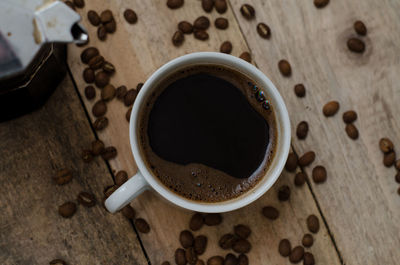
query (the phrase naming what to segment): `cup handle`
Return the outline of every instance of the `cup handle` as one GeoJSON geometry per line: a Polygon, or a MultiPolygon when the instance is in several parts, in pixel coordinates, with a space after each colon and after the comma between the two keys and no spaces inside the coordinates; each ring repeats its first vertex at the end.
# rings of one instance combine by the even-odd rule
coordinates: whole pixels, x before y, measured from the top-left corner
{"type": "Polygon", "coordinates": [[[115,192],[113,192],[110,196],[105,202],[105,206],[108,211],[114,213],[121,209],[129,203],[136,197],[149,188],[149,184],[148,183],[139,171],[135,175],[118,188],[115,192]]]}

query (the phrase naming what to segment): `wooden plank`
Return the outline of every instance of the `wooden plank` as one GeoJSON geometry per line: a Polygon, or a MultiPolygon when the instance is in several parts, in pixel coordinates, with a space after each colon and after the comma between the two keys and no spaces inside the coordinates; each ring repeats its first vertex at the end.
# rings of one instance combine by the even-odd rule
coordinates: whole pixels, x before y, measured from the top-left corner
{"type": "MultiPolygon", "coordinates": [[[[218,51],[221,43],[229,39],[233,45],[233,56],[248,50],[230,8],[226,14],[220,15],[214,11],[206,16],[213,20],[220,16],[228,18],[230,25],[227,31],[216,30],[213,25],[210,30],[210,40],[203,42],[193,39],[193,36],[185,36],[186,40],[182,47],[177,48],[172,45],[171,38],[179,21],[184,20],[192,21],[203,13],[199,1],[186,1],[183,8],[176,10],[167,9],[164,1],[116,1],[105,3],[98,0],[88,2],[82,12],[84,25],[88,27],[91,39],[90,45],[98,47],[102,55],[116,66],[117,72],[110,82],[116,86],[123,85],[134,88],[138,82],[142,82],[161,65],[180,55],[197,51],[218,51]],[[88,23],[85,13],[91,9],[99,12],[108,8],[112,10],[117,22],[117,32],[109,36],[106,42],[97,41],[96,29],[88,23]],[[140,18],[136,25],[129,25],[123,19],[122,14],[126,7],[134,9],[140,18]]],[[[313,213],[320,217],[314,201],[308,187],[294,188],[293,181],[293,174],[285,172],[271,191],[255,203],[243,209],[223,215],[225,220],[221,226],[203,228],[198,232],[208,236],[210,240],[206,253],[202,256],[203,260],[212,255],[226,253],[217,246],[217,239],[225,233],[231,232],[234,225],[240,223],[249,224],[253,230],[250,240],[253,244],[253,249],[249,255],[251,264],[290,264],[288,259],[281,257],[277,250],[279,241],[283,238],[289,238],[294,246],[300,244],[302,236],[307,231],[305,220],[309,214],[313,213]],[[261,208],[266,205],[274,205],[282,213],[278,221],[270,222],[261,216],[261,208]],[[278,188],[285,183],[292,188],[292,196],[289,202],[284,203],[278,202],[276,195],[278,188]]],[[[140,215],[148,220],[152,229],[150,234],[140,235],[152,264],[159,264],[165,260],[173,261],[173,253],[179,245],[178,237],[180,230],[187,229],[191,213],[171,205],[149,190],[131,203],[140,215]]],[[[117,158],[109,162],[115,170],[126,169],[132,176],[137,169],[130,151],[128,133],[128,124],[125,118],[126,107],[116,100],[108,103],[108,111],[106,115],[110,120],[110,126],[98,135],[108,144],[116,146],[119,152],[117,158]]],[[[315,236],[316,241],[311,250],[320,264],[340,264],[339,259],[325,227],[321,224],[321,231],[315,236]]],[[[84,67],[79,58],[82,48],[70,47],[69,62],[81,95],[86,85],[81,77],[84,67]]],[[[94,102],[83,100],[89,112],[94,102]]]]}
{"type": "MultiPolygon", "coordinates": [[[[242,17],[239,10],[244,1],[232,0],[231,3],[242,30],[245,34],[257,64],[273,81],[279,88],[287,104],[291,118],[293,135],[298,123],[303,120],[308,121],[310,128],[309,136],[305,141],[293,140],[295,150],[301,154],[312,149],[318,154],[313,166],[320,164],[325,166],[328,172],[327,184],[319,185],[312,184],[312,188],[335,239],[345,264],[399,264],[400,226],[400,199],[396,191],[398,187],[394,180],[395,170],[385,168],[382,164],[382,155],[378,146],[379,139],[386,136],[392,139],[397,147],[400,143],[400,120],[396,114],[400,111],[399,101],[400,93],[398,87],[400,66],[397,57],[400,51],[398,43],[400,36],[398,17],[399,1],[333,1],[324,9],[316,9],[311,1],[252,1],[257,12],[255,21],[248,21],[242,17]],[[364,39],[367,46],[364,55],[352,54],[346,47],[347,38],[356,36],[352,26],[359,18],[367,24],[368,34],[364,39]],[[355,123],[360,133],[360,138],[356,141],[349,139],[345,132],[341,114],[348,109],[356,110],[359,118],[355,123]],[[340,112],[331,118],[325,118],[322,114],[322,105],[331,100],[337,100],[341,103],[340,112]],[[293,72],[291,79],[282,77],[277,68],[277,62],[283,58],[289,59],[293,72]],[[271,40],[263,40],[257,35],[256,26],[258,22],[264,22],[270,26],[272,34],[271,40]],[[297,98],[293,92],[293,86],[297,83],[304,83],[308,92],[304,99],[297,98]]],[[[305,169],[310,177],[312,167],[305,169]]]]}
{"type": "Polygon", "coordinates": [[[99,158],[89,164],[84,163],[80,157],[82,148],[89,146],[94,137],[69,75],[57,89],[43,108],[33,113],[9,122],[0,123],[0,180],[2,184],[0,188],[0,264],[47,264],[55,258],[61,258],[71,264],[147,264],[139,242],[129,222],[121,215],[110,215],[101,205],[104,187],[114,183],[104,161],[99,158]],[[76,201],[77,194],[82,191],[93,192],[100,203],[90,209],[79,205],[75,215],[69,219],[62,218],[58,213],[58,206],[67,201],[76,201]],[[53,183],[52,177],[61,167],[72,170],[74,177],[71,183],[59,187],[53,183]]]}

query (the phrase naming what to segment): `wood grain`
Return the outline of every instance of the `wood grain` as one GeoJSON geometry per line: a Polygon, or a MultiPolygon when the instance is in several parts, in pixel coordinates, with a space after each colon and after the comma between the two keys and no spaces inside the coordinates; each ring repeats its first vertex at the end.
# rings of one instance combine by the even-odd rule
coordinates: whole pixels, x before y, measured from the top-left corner
{"type": "Polygon", "coordinates": [[[69,75],[57,89],[44,107],[33,113],[9,122],[0,123],[0,178],[1,184],[0,191],[0,264],[48,264],[52,259],[61,258],[71,264],[146,264],[146,259],[130,223],[121,214],[111,215],[100,205],[104,187],[114,183],[104,161],[99,158],[89,164],[84,163],[80,157],[82,148],[89,146],[94,137],[69,75]],[[78,207],[77,213],[71,219],[65,219],[58,215],[58,206],[67,201],[76,201],[77,194],[82,191],[93,192],[100,202],[92,208],[78,207]],[[59,187],[53,182],[52,178],[60,168],[69,168],[73,173],[74,177],[71,183],[59,187]]]}
{"type": "MultiPolygon", "coordinates": [[[[400,98],[399,81],[398,73],[400,68],[398,57],[399,52],[400,26],[398,22],[399,1],[332,1],[325,9],[316,9],[311,1],[252,1],[257,12],[255,21],[247,21],[240,14],[239,9],[243,2],[239,0],[231,0],[232,6],[259,68],[270,77],[280,90],[288,107],[294,135],[296,125],[304,119],[309,123],[310,133],[305,141],[293,140],[294,148],[300,154],[313,149],[318,156],[312,166],[320,164],[325,166],[328,172],[327,184],[319,185],[312,184],[312,188],[334,237],[345,264],[399,264],[400,226],[400,198],[396,192],[398,185],[394,180],[395,170],[386,168],[382,164],[383,157],[378,146],[379,139],[386,136],[393,140],[397,148],[400,143],[400,121],[396,115],[400,110],[398,102],[400,98]],[[352,28],[354,22],[360,19],[365,23],[368,29],[368,35],[362,38],[366,44],[366,51],[362,55],[351,53],[346,46],[347,38],[357,36],[352,28]],[[357,111],[359,119],[354,123],[360,132],[360,138],[354,142],[346,135],[342,118],[343,112],[350,109],[357,111]],[[322,106],[330,100],[338,100],[341,105],[339,113],[330,118],[323,117],[322,106]],[[293,73],[291,78],[283,78],[277,70],[277,62],[283,58],[288,59],[292,65],[293,73]],[[271,26],[272,38],[266,42],[258,36],[255,28],[258,22],[263,22],[271,26]],[[292,87],[297,83],[304,83],[308,92],[304,99],[296,98],[292,87]]],[[[310,177],[312,167],[305,169],[310,177]]]]}

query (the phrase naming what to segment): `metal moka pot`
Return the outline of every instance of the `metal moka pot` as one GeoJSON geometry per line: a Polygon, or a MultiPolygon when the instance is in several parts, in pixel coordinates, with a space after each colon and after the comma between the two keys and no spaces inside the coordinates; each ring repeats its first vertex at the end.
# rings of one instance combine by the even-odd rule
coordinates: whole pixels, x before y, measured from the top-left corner
{"type": "Polygon", "coordinates": [[[84,43],[89,39],[85,29],[79,24],[80,16],[74,11],[62,2],[54,0],[0,0],[0,122],[19,116],[42,106],[66,74],[66,43],[84,43]]]}

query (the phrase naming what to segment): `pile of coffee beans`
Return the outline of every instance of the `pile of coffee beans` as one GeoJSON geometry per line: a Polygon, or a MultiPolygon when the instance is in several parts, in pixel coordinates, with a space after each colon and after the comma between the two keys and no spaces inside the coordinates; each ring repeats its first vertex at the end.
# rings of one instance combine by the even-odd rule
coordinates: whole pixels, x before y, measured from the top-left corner
{"type": "MultiPolygon", "coordinates": [[[[379,147],[383,154],[383,163],[385,167],[390,167],[394,166],[396,170],[395,180],[399,185],[400,183],[400,159],[396,159],[396,154],[393,142],[388,138],[385,137],[380,139],[379,143],[379,147]]],[[[400,185],[397,190],[398,195],[400,195],[400,185]]]]}
{"type": "Polygon", "coordinates": [[[360,37],[352,37],[348,39],[347,44],[348,49],[352,52],[357,53],[364,53],[366,47],[364,42],[361,38],[367,35],[367,29],[365,25],[362,21],[358,20],[353,25],[353,27],[355,31],[360,37]]]}
{"type": "MultiPolygon", "coordinates": [[[[116,30],[116,22],[114,18],[113,14],[111,10],[108,9],[101,12],[100,15],[95,11],[93,10],[89,10],[87,14],[88,19],[90,23],[94,26],[98,27],[97,30],[97,36],[99,40],[104,41],[107,39],[107,35],[110,34],[114,33],[116,30]]],[[[128,15],[132,22],[134,19],[133,15],[132,13],[128,11],[128,15]]],[[[126,20],[130,23],[126,17],[124,13],[124,15],[126,20]]],[[[137,21],[137,16],[136,19],[137,21]]]]}
{"type": "Polygon", "coordinates": [[[115,158],[117,156],[117,152],[116,148],[112,146],[106,147],[105,147],[104,143],[100,140],[96,140],[92,142],[91,147],[92,148],[87,149],[83,149],[82,154],[82,159],[87,163],[91,162],[95,156],[101,156],[103,159],[108,160],[115,158]]]}

